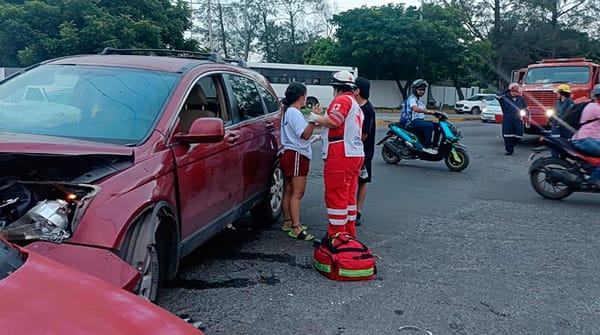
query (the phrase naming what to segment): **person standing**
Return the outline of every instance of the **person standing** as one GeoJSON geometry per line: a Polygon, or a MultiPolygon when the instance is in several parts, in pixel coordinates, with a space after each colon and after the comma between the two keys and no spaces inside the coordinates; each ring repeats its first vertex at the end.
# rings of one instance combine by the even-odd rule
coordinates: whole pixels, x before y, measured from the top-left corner
{"type": "MultiPolygon", "coordinates": [[[[570,98],[571,92],[569,85],[565,84],[561,84],[556,87],[555,93],[557,94],[557,100],[554,107],[555,113],[554,115],[561,119],[564,117],[564,112],[574,105],[574,101],[570,98]]],[[[567,139],[571,138],[571,131],[568,129],[560,125],[557,121],[553,121],[551,132],[552,137],[561,137],[567,139]]]]}
{"type": "Polygon", "coordinates": [[[364,154],[365,154],[363,166],[358,180],[357,201],[357,211],[356,226],[362,225],[362,210],[364,202],[366,198],[367,190],[367,184],[371,182],[372,176],[372,159],[374,155],[375,145],[376,118],[375,109],[369,100],[370,94],[370,83],[367,78],[357,77],[355,81],[356,87],[354,92],[355,98],[359,105],[364,115],[364,119],[362,127],[362,137],[364,154]]]}
{"type": "MultiPolygon", "coordinates": [[[[575,147],[584,154],[593,156],[600,157],[600,84],[596,84],[591,93],[593,101],[586,105],[582,111],[580,121],[581,127],[573,137],[572,142],[575,147]]],[[[592,172],[588,181],[588,183],[600,189],[600,166],[596,166],[592,172]]]]}
{"type": "Polygon", "coordinates": [[[348,71],[341,71],[333,74],[330,84],[334,90],[334,98],[328,108],[326,115],[321,116],[313,114],[311,119],[323,126],[322,136],[323,146],[322,156],[324,160],[325,203],[327,208],[328,224],[327,237],[331,237],[337,233],[346,232],[356,237],[355,223],[357,210],[356,201],[359,174],[364,158],[362,135],[363,114],[353,95],[355,87],[355,77],[348,71]]]}
{"type": "Polygon", "coordinates": [[[505,155],[513,155],[515,146],[520,142],[523,135],[524,128],[520,110],[526,110],[528,107],[524,99],[519,94],[519,85],[516,83],[511,83],[506,91],[499,96],[496,96],[500,104],[503,115],[502,132],[505,145],[505,155]]]}
{"type": "MultiPolygon", "coordinates": [[[[303,83],[294,82],[287,87],[283,101],[284,109],[281,124],[281,140],[284,151],[280,159],[280,163],[284,176],[284,188],[283,201],[284,222],[282,230],[288,233],[289,237],[307,241],[313,240],[314,236],[307,232],[307,228],[300,223],[300,214],[301,200],[304,196],[312,151],[309,140],[315,128],[315,122],[307,122],[300,110],[306,103],[307,89],[303,83]]],[[[313,107],[313,113],[321,114],[321,108],[318,104],[313,107]]]]}

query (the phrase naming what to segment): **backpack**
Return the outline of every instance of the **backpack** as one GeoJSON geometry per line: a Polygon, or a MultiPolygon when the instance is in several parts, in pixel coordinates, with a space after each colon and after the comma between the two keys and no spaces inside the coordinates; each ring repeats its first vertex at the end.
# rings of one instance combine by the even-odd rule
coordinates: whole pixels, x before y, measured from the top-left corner
{"type": "Polygon", "coordinates": [[[400,119],[399,121],[402,126],[405,126],[411,121],[412,117],[412,111],[413,110],[408,107],[408,99],[407,99],[403,102],[402,107],[402,109],[400,113],[400,119]]]}
{"type": "Polygon", "coordinates": [[[572,105],[563,113],[562,120],[568,124],[573,128],[577,130],[581,127],[580,121],[582,112],[585,106],[592,101],[587,101],[585,102],[577,103],[572,105]]]}
{"type": "Polygon", "coordinates": [[[323,238],[320,246],[315,249],[314,254],[314,265],[315,269],[329,279],[341,281],[349,281],[370,280],[375,278],[376,270],[376,262],[374,256],[368,247],[349,234],[345,233],[338,233],[333,236],[323,238]]]}

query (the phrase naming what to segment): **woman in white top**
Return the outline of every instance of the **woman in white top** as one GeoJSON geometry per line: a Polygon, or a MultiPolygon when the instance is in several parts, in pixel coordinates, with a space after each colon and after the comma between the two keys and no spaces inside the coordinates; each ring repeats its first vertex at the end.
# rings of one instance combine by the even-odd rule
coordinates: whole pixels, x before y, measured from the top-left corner
{"type": "MultiPolygon", "coordinates": [[[[305,192],[306,185],[312,151],[310,138],[315,128],[315,123],[307,121],[300,110],[306,103],[307,88],[301,83],[293,82],[286,88],[285,97],[282,101],[284,108],[281,127],[281,140],[284,151],[280,159],[280,164],[285,177],[283,200],[284,224],[282,228],[290,237],[308,241],[312,240],[314,236],[308,233],[305,226],[300,225],[300,214],[301,200],[305,192]]],[[[318,104],[313,107],[313,113],[321,114],[321,108],[318,104]]]]}

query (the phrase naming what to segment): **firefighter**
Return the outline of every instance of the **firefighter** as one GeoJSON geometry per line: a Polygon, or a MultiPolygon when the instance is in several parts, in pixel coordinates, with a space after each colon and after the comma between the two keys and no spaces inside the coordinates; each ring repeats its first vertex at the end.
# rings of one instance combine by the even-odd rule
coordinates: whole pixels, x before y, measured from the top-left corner
{"type": "Polygon", "coordinates": [[[310,117],[323,127],[322,136],[323,146],[322,156],[324,160],[325,203],[327,208],[328,224],[327,237],[332,236],[339,232],[346,232],[356,237],[355,225],[357,214],[356,195],[359,175],[364,159],[362,136],[362,125],[364,116],[353,94],[356,86],[354,76],[348,71],[341,71],[333,74],[330,85],[334,87],[334,99],[330,104],[325,115],[321,116],[313,114],[310,117]]]}
{"type": "Polygon", "coordinates": [[[527,105],[524,99],[519,94],[519,85],[516,83],[511,83],[506,91],[501,95],[496,97],[499,101],[503,113],[502,132],[505,145],[505,155],[513,155],[515,146],[521,141],[524,131],[522,118],[520,113],[527,110],[527,105]]]}

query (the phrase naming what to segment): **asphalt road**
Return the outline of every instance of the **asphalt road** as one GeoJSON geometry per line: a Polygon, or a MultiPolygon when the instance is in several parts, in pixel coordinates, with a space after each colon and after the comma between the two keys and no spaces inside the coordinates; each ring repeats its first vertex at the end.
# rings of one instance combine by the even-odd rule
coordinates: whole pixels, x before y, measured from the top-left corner
{"type": "MultiPolygon", "coordinates": [[[[187,314],[203,323],[206,334],[423,334],[426,332],[399,329],[410,324],[436,334],[600,334],[600,253],[597,247],[600,234],[599,194],[575,194],[562,201],[545,200],[535,193],[529,184],[527,172],[529,150],[536,141],[519,146],[514,156],[504,156],[499,125],[465,122],[460,124],[471,159],[471,165],[461,173],[450,172],[442,162],[405,162],[392,166],[382,161],[379,146],[373,163],[374,179],[370,185],[363,216],[366,223],[358,229],[358,237],[378,255],[378,274],[376,280],[361,282],[337,282],[326,279],[312,268],[312,243],[293,240],[276,227],[225,232],[185,259],[178,278],[164,287],[158,304],[177,314],[187,314]]],[[[321,143],[317,143],[301,217],[312,233],[321,238],[327,229],[323,200],[322,163],[318,157],[321,143]]],[[[378,139],[384,135],[386,127],[378,127],[378,139]]]]}

